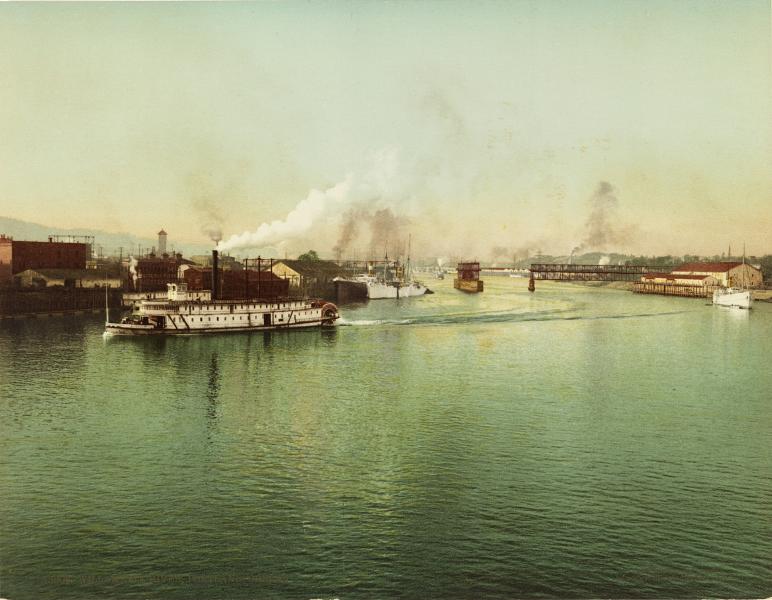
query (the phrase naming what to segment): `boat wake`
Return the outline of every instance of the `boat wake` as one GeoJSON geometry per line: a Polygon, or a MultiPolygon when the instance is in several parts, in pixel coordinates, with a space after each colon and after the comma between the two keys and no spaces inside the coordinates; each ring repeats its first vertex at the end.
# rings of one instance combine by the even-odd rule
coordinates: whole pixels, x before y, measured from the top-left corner
{"type": "Polygon", "coordinates": [[[578,314],[575,308],[565,308],[563,309],[553,309],[534,312],[510,311],[495,311],[471,313],[456,313],[425,315],[399,319],[352,319],[340,318],[338,326],[365,326],[432,325],[520,322],[566,320],[598,320],[659,317],[680,314],[686,311],[676,311],[641,313],[632,313],[601,315],[586,315],[578,314]]]}

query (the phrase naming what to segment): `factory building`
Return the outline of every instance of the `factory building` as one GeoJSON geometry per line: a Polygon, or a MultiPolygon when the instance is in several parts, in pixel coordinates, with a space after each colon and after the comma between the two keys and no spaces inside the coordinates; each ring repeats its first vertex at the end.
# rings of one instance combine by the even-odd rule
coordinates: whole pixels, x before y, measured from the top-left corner
{"type": "Polygon", "coordinates": [[[719,285],[726,287],[734,287],[741,286],[753,288],[760,287],[764,281],[761,270],[749,264],[741,262],[695,262],[682,265],[672,271],[672,276],[707,276],[714,277],[719,285]]]}
{"type": "Polygon", "coordinates": [[[180,253],[172,257],[162,257],[150,256],[139,258],[132,258],[129,263],[128,272],[128,289],[138,292],[164,291],[167,289],[166,284],[175,282],[177,278],[179,265],[191,263],[183,258],[180,253]]]}
{"type": "Polygon", "coordinates": [[[52,235],[47,242],[33,241],[20,241],[0,234],[0,284],[11,284],[14,275],[29,269],[86,269],[86,261],[90,258],[91,248],[89,243],[55,241],[52,235]]]}
{"type": "MultiPolygon", "coordinates": [[[[219,273],[219,286],[218,298],[224,300],[252,298],[270,299],[289,296],[289,281],[280,278],[269,271],[259,271],[252,268],[238,271],[218,269],[219,273]]],[[[212,267],[202,267],[187,265],[181,265],[179,269],[178,280],[186,282],[189,291],[209,290],[212,286],[212,267]]]]}
{"type": "Polygon", "coordinates": [[[740,262],[695,262],[682,265],[667,273],[647,273],[642,276],[640,281],[633,284],[633,291],[639,293],[684,296],[689,297],[710,298],[715,290],[724,287],[743,287],[754,288],[762,286],[762,274],[759,269],[749,264],[740,262]]]}

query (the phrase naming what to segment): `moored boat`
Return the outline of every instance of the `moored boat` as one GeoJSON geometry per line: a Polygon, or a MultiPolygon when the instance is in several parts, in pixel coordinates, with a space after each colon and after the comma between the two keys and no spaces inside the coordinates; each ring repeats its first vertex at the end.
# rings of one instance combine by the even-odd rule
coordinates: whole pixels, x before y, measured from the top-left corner
{"type": "MultiPolygon", "coordinates": [[[[732,287],[730,278],[730,286],[717,289],[713,291],[713,304],[728,307],[734,307],[742,309],[751,309],[753,302],[753,292],[747,288],[746,272],[743,267],[742,275],[742,279],[739,283],[741,287],[732,287]]],[[[743,258],[742,265],[745,266],[745,248],[743,248],[743,258]]]]}
{"type": "Polygon", "coordinates": [[[713,304],[715,305],[745,309],[751,309],[753,302],[753,296],[751,291],[738,288],[717,288],[713,293],[713,304]]]}

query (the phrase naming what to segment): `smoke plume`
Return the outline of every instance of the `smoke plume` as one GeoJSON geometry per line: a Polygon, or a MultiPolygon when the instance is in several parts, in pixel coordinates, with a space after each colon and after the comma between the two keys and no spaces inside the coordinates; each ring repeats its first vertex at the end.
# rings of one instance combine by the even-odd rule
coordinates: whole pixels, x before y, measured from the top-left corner
{"type": "Polygon", "coordinates": [[[222,251],[228,251],[245,248],[259,248],[298,238],[309,232],[315,223],[334,209],[339,208],[349,202],[353,179],[349,176],[343,181],[323,191],[312,190],[304,200],[300,201],[292,211],[283,219],[261,224],[255,231],[246,231],[241,234],[235,234],[217,246],[222,251]]]}
{"type": "Polygon", "coordinates": [[[405,218],[399,217],[394,214],[390,208],[384,208],[373,213],[370,218],[369,223],[371,236],[370,241],[370,252],[371,256],[379,256],[381,252],[387,252],[391,249],[392,255],[402,255],[405,253],[404,244],[408,222],[405,218]]]}
{"type": "Polygon", "coordinates": [[[590,212],[585,222],[585,235],[580,245],[576,246],[571,252],[571,256],[577,253],[592,250],[606,250],[612,245],[627,244],[636,231],[635,226],[621,224],[618,216],[619,200],[616,194],[616,190],[608,181],[600,181],[589,201],[590,212]]]}
{"type": "Polygon", "coordinates": [[[363,205],[351,207],[343,216],[338,239],[333,249],[337,259],[340,259],[344,253],[348,250],[351,244],[357,237],[359,233],[361,224],[369,220],[371,214],[363,205]]]}
{"type": "Polygon", "coordinates": [[[586,222],[586,236],[583,242],[584,247],[599,249],[617,241],[617,236],[612,225],[618,206],[619,202],[612,185],[605,181],[600,181],[594,194],[590,199],[590,213],[586,222]]]}

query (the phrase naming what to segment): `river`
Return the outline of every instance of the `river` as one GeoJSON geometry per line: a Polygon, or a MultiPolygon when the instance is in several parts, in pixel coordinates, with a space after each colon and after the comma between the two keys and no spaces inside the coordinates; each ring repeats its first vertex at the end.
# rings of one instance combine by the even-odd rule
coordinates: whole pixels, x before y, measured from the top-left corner
{"type": "Polygon", "coordinates": [[[751,312],[709,306],[700,300],[638,295],[618,290],[538,281],[535,294],[526,292],[527,280],[488,277],[484,294],[468,295],[453,290],[451,280],[429,282],[436,293],[426,297],[340,307],[343,317],[336,329],[141,339],[103,338],[101,317],[62,317],[0,323],[0,490],[0,596],[14,600],[117,598],[189,599],[328,598],[767,597],[772,593],[772,304],[757,303],[751,312]]]}

